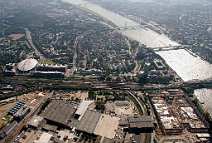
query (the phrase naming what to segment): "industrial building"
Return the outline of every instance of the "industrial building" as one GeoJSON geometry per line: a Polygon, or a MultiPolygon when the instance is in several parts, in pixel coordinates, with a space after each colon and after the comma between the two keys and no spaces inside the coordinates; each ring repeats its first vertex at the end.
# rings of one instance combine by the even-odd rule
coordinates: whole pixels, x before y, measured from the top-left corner
{"type": "Polygon", "coordinates": [[[36,71],[47,71],[54,72],[55,71],[65,73],[67,69],[67,66],[61,65],[52,65],[44,64],[40,64],[36,66],[36,71]]]}
{"type": "Polygon", "coordinates": [[[93,135],[105,137],[109,139],[113,139],[115,137],[116,131],[119,125],[119,118],[117,117],[113,117],[109,115],[103,114],[100,113],[95,111],[89,110],[86,111],[86,112],[81,119],[80,118],[79,124],[76,129],[77,131],[87,133],[93,135]]]}
{"type": "Polygon", "coordinates": [[[78,126],[77,125],[77,130],[83,132],[91,134],[94,134],[95,129],[99,120],[101,116],[101,113],[95,111],[87,110],[83,117],[81,119],[78,126]]]}
{"type": "Polygon", "coordinates": [[[111,142],[114,138],[119,125],[119,120],[121,120],[117,117],[113,117],[109,115],[103,114],[94,110],[89,109],[88,106],[94,102],[94,101],[87,100],[89,101],[83,101],[79,104],[72,101],[52,99],[40,114],[33,117],[28,124],[28,126],[32,129],[36,129],[41,128],[43,131],[57,133],[58,129],[62,128],[70,130],[73,130],[80,134],[85,134],[91,137],[97,138],[98,137],[103,137],[101,141],[107,142],[111,142]]]}
{"type": "Polygon", "coordinates": [[[72,128],[74,123],[74,114],[76,110],[77,106],[77,105],[73,103],[68,101],[58,100],[52,100],[44,110],[41,114],[41,116],[45,119],[50,122],[52,122],[57,125],[60,126],[68,128],[72,128]]]}
{"type": "Polygon", "coordinates": [[[18,121],[22,119],[30,112],[30,108],[26,106],[24,102],[20,101],[17,101],[14,107],[9,110],[8,114],[12,115],[14,118],[14,119],[18,120],[18,121]]]}
{"type": "Polygon", "coordinates": [[[122,120],[119,125],[124,127],[124,131],[131,133],[137,134],[144,133],[152,133],[154,129],[153,118],[150,116],[143,116],[139,117],[129,117],[125,119],[122,120]]]}
{"type": "Polygon", "coordinates": [[[43,117],[39,116],[33,116],[31,120],[29,121],[28,125],[30,128],[34,128],[37,129],[43,120],[43,117]]]}
{"type": "Polygon", "coordinates": [[[19,110],[26,105],[25,104],[25,103],[21,101],[17,101],[14,107],[10,109],[8,113],[12,115],[15,115],[17,112],[19,110]]]}
{"type": "Polygon", "coordinates": [[[82,101],[79,105],[75,113],[75,119],[76,117],[79,121],[81,119],[87,110],[89,105],[93,103],[95,101],[82,101]]]}
{"type": "Polygon", "coordinates": [[[26,106],[24,106],[17,111],[14,115],[14,118],[19,121],[20,120],[24,118],[30,111],[30,108],[25,105],[26,106]]]}

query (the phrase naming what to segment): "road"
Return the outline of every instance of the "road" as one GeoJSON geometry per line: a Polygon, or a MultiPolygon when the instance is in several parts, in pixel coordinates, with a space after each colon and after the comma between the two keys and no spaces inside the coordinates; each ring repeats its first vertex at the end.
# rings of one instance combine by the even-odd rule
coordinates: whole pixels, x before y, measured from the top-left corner
{"type": "Polygon", "coordinates": [[[31,35],[31,33],[28,28],[25,28],[25,33],[27,41],[29,45],[34,51],[37,56],[41,59],[45,59],[44,55],[39,51],[33,43],[31,35]]]}
{"type": "Polygon", "coordinates": [[[73,45],[74,52],[72,64],[73,65],[71,70],[72,72],[72,76],[74,73],[77,69],[77,62],[78,52],[78,48],[80,40],[81,40],[87,35],[91,32],[90,31],[86,32],[88,31],[85,32],[82,34],[76,37],[74,43],[74,47],[73,45]]]}
{"type": "Polygon", "coordinates": [[[72,73],[73,76],[74,73],[77,69],[77,64],[76,66],[77,62],[77,50],[79,42],[79,41],[82,36],[77,36],[75,39],[73,49],[74,47],[74,52],[72,64],[72,71],[71,69],[72,73]]]}

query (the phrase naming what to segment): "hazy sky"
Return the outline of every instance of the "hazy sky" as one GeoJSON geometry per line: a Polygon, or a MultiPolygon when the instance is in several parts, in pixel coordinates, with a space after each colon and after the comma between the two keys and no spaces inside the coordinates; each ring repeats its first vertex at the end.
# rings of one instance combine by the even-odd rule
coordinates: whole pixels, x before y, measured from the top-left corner
{"type": "MultiPolygon", "coordinates": [[[[167,3],[168,2],[172,4],[191,4],[195,3],[202,4],[207,3],[211,0],[129,0],[127,1],[138,2],[152,2],[163,3],[167,3]]],[[[122,0],[124,1],[126,0],[122,0]]]]}

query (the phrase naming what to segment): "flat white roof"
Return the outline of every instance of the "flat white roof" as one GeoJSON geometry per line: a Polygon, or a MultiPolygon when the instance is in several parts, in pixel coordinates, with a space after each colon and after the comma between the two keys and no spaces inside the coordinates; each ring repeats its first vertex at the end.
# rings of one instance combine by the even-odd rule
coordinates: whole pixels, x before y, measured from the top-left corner
{"type": "Polygon", "coordinates": [[[94,101],[89,100],[87,101],[82,101],[79,106],[76,112],[75,113],[75,114],[80,115],[79,120],[80,120],[82,116],[83,116],[87,109],[90,104],[94,102],[94,101]]]}

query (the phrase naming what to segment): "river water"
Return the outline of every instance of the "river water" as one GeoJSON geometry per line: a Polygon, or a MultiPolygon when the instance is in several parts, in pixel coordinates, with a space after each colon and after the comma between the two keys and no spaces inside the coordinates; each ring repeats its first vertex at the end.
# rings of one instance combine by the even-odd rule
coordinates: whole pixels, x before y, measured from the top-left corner
{"type": "MultiPolygon", "coordinates": [[[[141,25],[127,18],[115,13],[110,11],[95,4],[82,0],[61,0],[64,2],[72,4],[77,6],[85,10],[95,14],[111,22],[118,27],[136,27],[136,29],[132,29],[126,30],[121,31],[122,34],[134,40],[136,40],[150,48],[161,47],[165,47],[176,46],[180,45],[177,42],[173,41],[166,36],[167,35],[160,34],[154,31],[147,28],[142,27],[141,25]]],[[[183,49],[178,49],[180,50],[163,51],[157,52],[167,63],[184,81],[194,80],[195,79],[202,80],[212,78],[212,65],[191,53],[183,49]]]]}
{"type": "Polygon", "coordinates": [[[194,94],[197,98],[202,104],[205,110],[212,116],[212,103],[211,105],[212,97],[212,89],[207,89],[203,88],[205,89],[198,89],[194,91],[194,94]]]}

